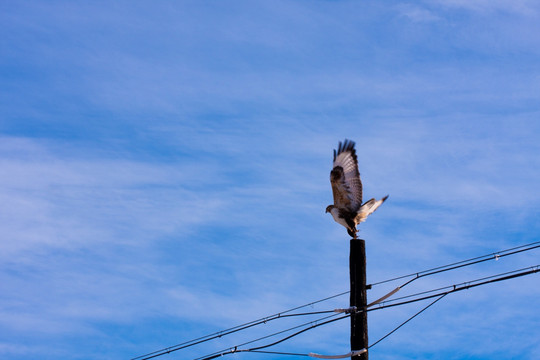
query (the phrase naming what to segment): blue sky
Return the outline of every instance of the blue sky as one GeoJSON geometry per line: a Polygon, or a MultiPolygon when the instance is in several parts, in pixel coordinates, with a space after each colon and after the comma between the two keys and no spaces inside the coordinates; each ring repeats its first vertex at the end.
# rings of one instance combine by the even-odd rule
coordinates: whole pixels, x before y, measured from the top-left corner
{"type": "MultiPolygon", "coordinates": [[[[356,141],[365,197],[391,197],[361,228],[360,236],[367,241],[368,283],[540,240],[540,223],[540,6],[533,0],[436,0],[432,1],[189,1],[167,2],[119,1],[4,1],[0,3],[0,202],[0,285],[0,357],[12,359],[127,359],[348,290],[348,235],[324,210],[332,201],[329,179],[333,150],[345,137],[356,141]]],[[[540,351],[540,295],[538,274],[449,295],[371,350],[372,359],[537,359],[540,351]]],[[[539,251],[534,251],[418,281],[407,291],[416,292],[539,264],[539,251]]],[[[348,320],[312,330],[278,346],[275,350],[335,354],[348,352],[348,320]]],[[[189,360],[288,326],[278,322],[161,358],[189,360]]],[[[370,313],[369,327],[372,343],[423,307],[423,303],[370,313]]],[[[323,310],[348,306],[347,295],[309,308],[323,310]]],[[[230,359],[281,359],[265,354],[234,354],[230,359]]],[[[391,284],[370,291],[371,300],[393,288],[391,284]]]]}

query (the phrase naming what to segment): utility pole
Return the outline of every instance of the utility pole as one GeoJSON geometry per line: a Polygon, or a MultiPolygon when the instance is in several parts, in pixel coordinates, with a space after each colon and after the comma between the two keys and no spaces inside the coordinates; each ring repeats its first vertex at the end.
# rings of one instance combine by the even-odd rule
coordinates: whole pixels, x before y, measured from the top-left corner
{"type": "MultiPolygon", "coordinates": [[[[350,242],[350,306],[357,308],[357,313],[351,313],[351,351],[356,351],[364,349],[368,347],[367,308],[366,279],[366,266],[365,241],[361,239],[351,239],[350,242]]],[[[368,353],[367,351],[359,355],[350,357],[354,360],[368,360],[368,353]]]]}

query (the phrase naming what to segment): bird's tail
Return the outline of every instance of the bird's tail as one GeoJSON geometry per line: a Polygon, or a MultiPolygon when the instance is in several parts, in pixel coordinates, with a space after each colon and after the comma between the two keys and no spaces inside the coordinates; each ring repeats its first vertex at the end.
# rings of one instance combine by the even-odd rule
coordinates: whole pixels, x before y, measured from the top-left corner
{"type": "Polygon", "coordinates": [[[364,203],[360,208],[355,218],[355,223],[358,224],[365,221],[367,217],[377,209],[388,197],[388,195],[379,200],[376,200],[373,198],[364,203]]]}

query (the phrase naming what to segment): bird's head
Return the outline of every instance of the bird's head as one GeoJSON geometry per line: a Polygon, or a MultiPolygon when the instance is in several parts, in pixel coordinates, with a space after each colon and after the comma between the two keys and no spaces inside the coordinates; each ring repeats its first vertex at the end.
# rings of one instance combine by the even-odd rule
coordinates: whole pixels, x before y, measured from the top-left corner
{"type": "Polygon", "coordinates": [[[333,207],[334,209],[334,205],[329,205],[326,207],[326,211],[324,212],[329,213],[332,209],[333,207]]]}

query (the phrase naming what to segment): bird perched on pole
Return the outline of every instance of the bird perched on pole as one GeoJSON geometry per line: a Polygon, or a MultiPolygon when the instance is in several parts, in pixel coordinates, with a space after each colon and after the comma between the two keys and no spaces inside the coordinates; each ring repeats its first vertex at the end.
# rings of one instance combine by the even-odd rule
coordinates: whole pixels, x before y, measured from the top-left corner
{"type": "Polygon", "coordinates": [[[346,139],[343,143],[339,142],[338,150],[334,150],[333,164],[333,168],[330,174],[330,179],[334,201],[334,205],[328,205],[326,209],[333,217],[336,222],[344,226],[351,237],[357,239],[357,225],[362,222],[382,204],[388,197],[388,195],[379,200],[371,199],[362,204],[362,184],[361,182],[354,142],[346,139]]]}

